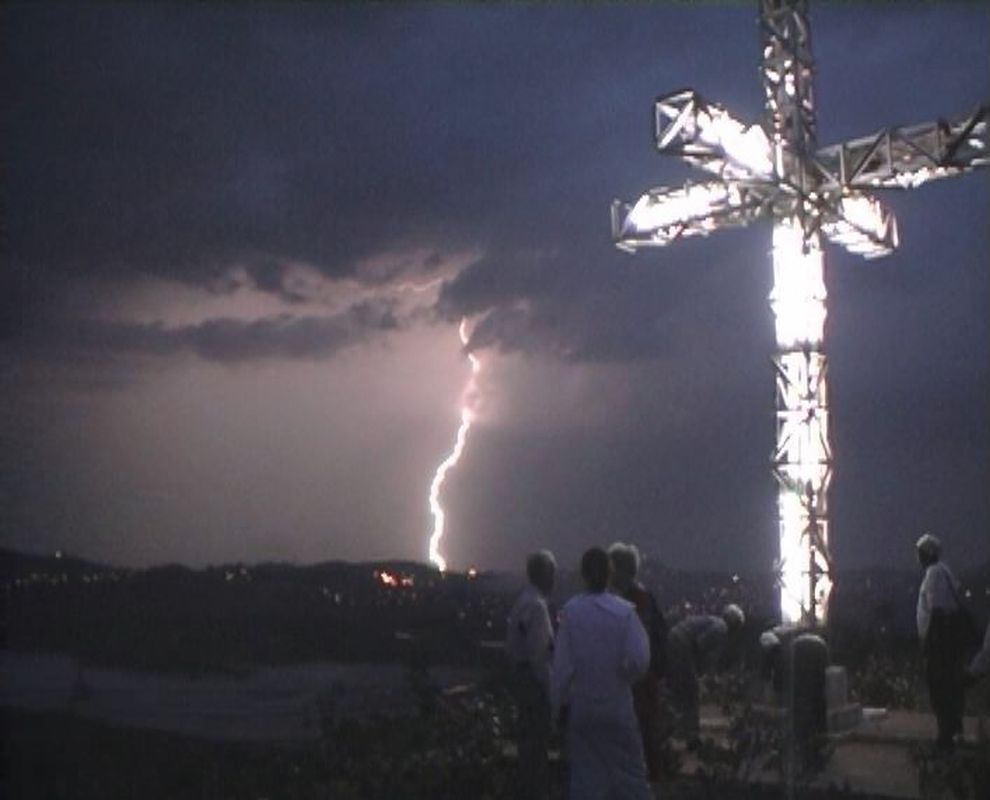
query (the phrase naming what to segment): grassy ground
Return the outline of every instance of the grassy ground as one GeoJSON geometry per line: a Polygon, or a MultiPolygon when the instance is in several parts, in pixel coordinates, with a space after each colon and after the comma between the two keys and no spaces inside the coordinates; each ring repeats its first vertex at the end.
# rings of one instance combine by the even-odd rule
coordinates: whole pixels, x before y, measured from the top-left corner
{"type": "Polygon", "coordinates": [[[320,751],[214,743],[163,733],[116,728],[71,715],[27,713],[5,710],[3,724],[3,789],[0,794],[10,800],[45,798],[72,798],[80,800],[115,798],[130,798],[190,800],[197,798],[332,798],[320,751]]]}
{"type": "MultiPolygon", "coordinates": [[[[512,798],[513,760],[506,755],[504,746],[512,726],[512,707],[498,689],[445,698],[423,688],[420,712],[393,719],[375,717],[359,720],[324,721],[324,736],[319,743],[302,747],[211,742],[172,734],[115,727],[68,714],[34,713],[4,710],[0,735],[0,796],[13,800],[43,798],[83,800],[113,798],[196,800],[200,798],[240,800],[331,798],[335,800],[508,800],[512,798]]],[[[747,798],[766,800],[780,798],[780,783],[740,781],[740,763],[765,753],[772,742],[756,747],[752,731],[743,727],[736,738],[726,742],[693,770],[673,768],[671,778],[658,794],[668,800],[717,800],[747,798]]],[[[985,745],[964,751],[950,763],[928,760],[907,766],[926,773],[927,797],[980,799],[979,787],[990,786],[985,745]]],[[[866,797],[829,786],[805,785],[794,795],[801,800],[866,797]]],[[[853,764],[872,773],[883,769],[872,749],[853,764]]],[[[564,769],[556,769],[555,800],[564,797],[564,769]]],[[[832,770],[840,787],[851,774],[849,768],[832,770]]]]}
{"type": "Polygon", "coordinates": [[[336,800],[461,800],[465,798],[500,800],[512,797],[508,782],[511,769],[502,753],[502,739],[491,729],[492,709],[473,706],[424,709],[421,713],[394,719],[375,718],[327,723],[322,741],[310,746],[261,745],[217,742],[152,731],[120,728],[62,713],[29,713],[6,710],[3,718],[0,796],[10,800],[138,798],[145,800],[195,800],[199,798],[240,800],[332,798],[336,800]]]}

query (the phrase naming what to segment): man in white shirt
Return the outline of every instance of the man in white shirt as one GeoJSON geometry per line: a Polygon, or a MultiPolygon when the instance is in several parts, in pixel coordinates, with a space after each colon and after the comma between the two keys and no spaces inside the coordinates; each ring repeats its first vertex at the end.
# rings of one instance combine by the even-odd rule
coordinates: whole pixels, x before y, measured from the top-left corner
{"type": "Polygon", "coordinates": [[[916,617],[931,705],[936,717],[938,727],[937,748],[943,752],[952,752],[955,737],[961,733],[965,694],[964,688],[965,676],[964,648],[957,622],[958,613],[960,609],[957,595],[958,583],[950,570],[940,559],[941,543],[933,535],[926,533],[917,540],[916,545],[918,559],[924,571],[918,597],[916,617]]]}
{"type": "Polygon", "coordinates": [[[635,545],[615,542],[608,549],[612,569],[611,588],[614,593],[633,604],[650,641],[650,667],[647,674],[632,685],[633,701],[642,739],[648,778],[652,785],[662,781],[664,776],[667,714],[663,706],[661,682],[665,674],[667,625],[654,596],[636,577],[640,563],[639,551],[635,545]]]}
{"type": "MultiPolygon", "coordinates": [[[[981,648],[971,661],[967,668],[966,681],[968,687],[974,686],[990,675],[990,624],[988,624],[985,633],[981,648]]],[[[988,729],[988,712],[990,712],[990,685],[983,686],[982,701],[977,699],[977,707],[979,711],[978,724],[978,736],[983,742],[990,737],[990,729],[988,729]]]]}
{"type": "Polygon", "coordinates": [[[516,738],[518,757],[518,776],[516,797],[546,799],[549,792],[548,746],[551,732],[550,701],[550,666],[554,645],[554,636],[546,600],[552,592],[555,580],[556,564],[553,554],[545,549],[528,556],[526,568],[528,583],[514,603],[507,621],[506,652],[512,674],[512,689],[518,711],[516,738]]]}
{"type": "Polygon", "coordinates": [[[970,682],[976,682],[990,674],[990,623],[988,623],[985,633],[981,649],[973,658],[967,670],[969,675],[970,682]]]}
{"type": "Polygon", "coordinates": [[[570,758],[570,800],[649,800],[653,797],[647,779],[641,739],[630,686],[646,673],[651,660],[648,637],[632,604],[606,591],[610,570],[608,553],[596,546],[582,556],[581,570],[587,591],[572,598],[562,609],[551,678],[551,702],[555,719],[559,719],[562,706],[569,705],[567,729],[570,758]]]}

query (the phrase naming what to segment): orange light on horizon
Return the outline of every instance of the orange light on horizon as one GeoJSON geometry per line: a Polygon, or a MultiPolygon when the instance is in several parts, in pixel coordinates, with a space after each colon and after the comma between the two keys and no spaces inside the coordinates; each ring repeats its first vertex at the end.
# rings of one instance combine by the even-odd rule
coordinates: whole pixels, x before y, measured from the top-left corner
{"type": "Polygon", "coordinates": [[[397,574],[384,570],[374,570],[373,575],[374,579],[384,587],[393,588],[410,588],[414,586],[415,582],[414,576],[411,575],[397,574]]]}

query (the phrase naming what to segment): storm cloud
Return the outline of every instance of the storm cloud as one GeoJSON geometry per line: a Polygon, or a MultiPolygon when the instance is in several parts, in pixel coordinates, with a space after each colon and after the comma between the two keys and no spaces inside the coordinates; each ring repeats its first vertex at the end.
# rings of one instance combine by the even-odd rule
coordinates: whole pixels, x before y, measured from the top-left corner
{"type": "Polygon", "coordinates": [[[398,330],[399,322],[390,308],[365,304],[351,307],[347,312],[330,317],[290,316],[269,317],[247,321],[232,319],[211,319],[195,325],[168,329],[160,324],[146,324],[81,320],[58,327],[47,328],[36,343],[40,347],[65,356],[77,351],[90,351],[105,354],[169,355],[193,353],[207,360],[233,362],[256,358],[313,358],[326,357],[375,333],[398,330]]]}

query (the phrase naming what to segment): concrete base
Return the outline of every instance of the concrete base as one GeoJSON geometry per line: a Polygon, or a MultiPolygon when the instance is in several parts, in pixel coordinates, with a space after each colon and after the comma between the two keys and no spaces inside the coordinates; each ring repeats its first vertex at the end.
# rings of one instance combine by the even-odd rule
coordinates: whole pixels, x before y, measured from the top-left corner
{"type": "MultiPolygon", "coordinates": [[[[829,735],[843,734],[857,729],[863,721],[863,710],[860,704],[848,701],[848,680],[845,668],[840,666],[831,666],[826,668],[825,675],[826,731],[829,735]]],[[[780,698],[775,697],[773,692],[767,684],[763,689],[761,700],[753,706],[754,711],[766,720],[783,720],[786,716],[786,708],[781,705],[780,698]]]]}
{"type": "Polygon", "coordinates": [[[827,728],[829,734],[844,733],[855,729],[862,723],[863,715],[861,704],[850,702],[848,698],[848,678],[845,668],[841,666],[830,666],[826,668],[825,681],[827,728]]]}
{"type": "MultiPolygon", "coordinates": [[[[857,703],[846,703],[844,705],[828,708],[826,721],[827,727],[826,733],[830,736],[844,734],[857,730],[864,720],[863,707],[857,703]]],[[[786,717],[787,709],[779,705],[755,704],[751,707],[755,714],[764,720],[778,722],[783,721],[786,717]]]]}
{"type": "Polygon", "coordinates": [[[825,684],[826,704],[828,708],[840,707],[848,704],[848,679],[845,667],[832,665],[826,668],[825,673],[825,684]]]}
{"type": "Polygon", "coordinates": [[[827,726],[829,734],[840,734],[855,730],[859,727],[863,720],[863,707],[857,703],[848,703],[841,706],[827,708],[827,726]]]}

